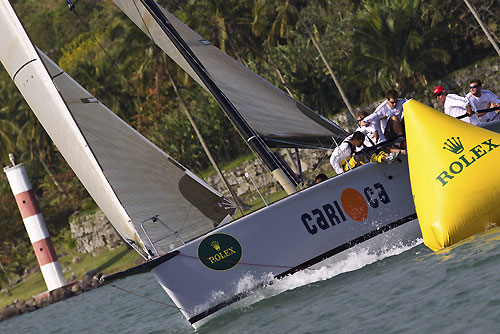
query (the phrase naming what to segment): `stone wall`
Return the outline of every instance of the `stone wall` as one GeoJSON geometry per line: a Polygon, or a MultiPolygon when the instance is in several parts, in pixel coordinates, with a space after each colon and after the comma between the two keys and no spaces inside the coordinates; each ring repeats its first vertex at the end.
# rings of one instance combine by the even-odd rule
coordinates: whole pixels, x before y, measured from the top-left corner
{"type": "MultiPolygon", "coordinates": [[[[469,92],[469,80],[474,79],[480,79],[483,84],[483,88],[491,91],[500,97],[500,74],[499,70],[500,66],[500,57],[495,57],[493,58],[489,58],[453,73],[440,80],[433,85],[429,87],[429,91],[427,95],[430,101],[432,94],[432,90],[435,86],[440,85],[444,87],[448,92],[464,96],[469,92]]],[[[434,100],[429,104],[442,111],[442,105],[440,105],[434,100]]]]}
{"type": "MultiPolygon", "coordinates": [[[[253,184],[252,180],[266,200],[268,195],[283,189],[274,181],[259,157],[245,162],[240,166],[229,169],[223,172],[226,178],[238,197],[245,202],[250,202],[260,197],[253,184]],[[248,173],[249,177],[245,177],[245,173],[248,173]]],[[[333,170],[329,162],[331,150],[316,150],[306,149],[299,151],[302,172],[304,176],[306,184],[310,184],[318,173],[330,174],[333,170]]],[[[343,128],[350,132],[354,131],[356,125],[348,115],[343,113],[335,115],[332,120],[343,128]]],[[[214,174],[206,179],[207,183],[221,192],[227,197],[232,198],[217,174],[214,174]]],[[[280,149],[279,152],[297,175],[295,149],[280,149]]]]}
{"type": "Polygon", "coordinates": [[[109,221],[104,215],[102,211],[99,210],[92,214],[83,214],[76,216],[75,215],[70,218],[70,229],[72,238],[77,241],[77,248],[79,253],[92,253],[98,248],[105,246],[111,249],[115,248],[123,243],[123,242],[109,221]]]}
{"type": "Polygon", "coordinates": [[[498,71],[500,67],[500,58],[498,57],[487,59],[463,69],[460,70],[449,75],[439,82],[442,85],[451,93],[455,93],[463,96],[469,92],[468,85],[470,80],[475,78],[481,80],[483,84],[483,89],[490,90],[497,95],[500,95],[500,74],[498,71]]]}
{"type": "MultiPolygon", "coordinates": [[[[266,196],[282,189],[277,183],[273,181],[271,176],[267,169],[258,158],[244,162],[241,166],[232,168],[223,172],[224,175],[235,192],[238,197],[245,202],[250,202],[260,197],[252,183],[252,179],[262,195],[266,198],[266,196]],[[245,177],[245,173],[248,173],[249,177],[245,177]]],[[[314,180],[314,177],[319,173],[330,172],[332,168],[329,163],[329,153],[332,151],[322,150],[300,150],[300,156],[301,166],[305,177],[310,180],[314,180]],[[320,168],[316,169],[321,160],[323,162],[320,168]]],[[[226,197],[231,198],[224,185],[216,173],[206,179],[209,184],[224,194],[226,197]]],[[[294,167],[297,162],[290,163],[291,156],[296,161],[294,151],[281,149],[280,152],[295,172],[297,172],[294,167]]]]}

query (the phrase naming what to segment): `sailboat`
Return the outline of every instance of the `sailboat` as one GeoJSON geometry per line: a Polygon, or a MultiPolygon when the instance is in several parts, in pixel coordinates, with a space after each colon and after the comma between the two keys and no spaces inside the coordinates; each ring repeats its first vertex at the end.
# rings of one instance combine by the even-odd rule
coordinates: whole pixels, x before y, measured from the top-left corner
{"type": "Polygon", "coordinates": [[[341,259],[360,248],[376,252],[401,244],[410,244],[421,237],[411,193],[406,156],[401,157],[391,164],[370,163],[299,192],[294,180],[276,159],[269,147],[315,144],[328,147],[334,141],[340,141],[348,134],[338,126],[287,95],[219,50],[154,2],[149,0],[114,1],[147,35],[202,86],[211,92],[240,133],[290,195],[272,205],[232,221],[235,205],[230,201],[150,142],[103,105],[61,69],[30,41],[8,0],[0,0],[0,60],[39,120],[74,172],[124,240],[148,261],[144,266],[152,271],[157,280],[193,327],[198,328],[222,310],[275,279],[341,259]]]}

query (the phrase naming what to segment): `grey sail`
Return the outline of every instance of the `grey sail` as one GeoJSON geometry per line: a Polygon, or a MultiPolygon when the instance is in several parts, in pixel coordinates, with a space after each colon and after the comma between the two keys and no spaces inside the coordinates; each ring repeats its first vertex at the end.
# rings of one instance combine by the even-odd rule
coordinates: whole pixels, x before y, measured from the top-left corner
{"type": "MultiPolygon", "coordinates": [[[[344,138],[347,134],[335,124],[289,96],[211,44],[167,11],[160,7],[172,25],[200,61],[214,82],[224,93],[248,123],[266,142],[270,146],[297,146],[313,144],[317,145],[328,146],[332,144],[332,137],[337,139],[344,138]]],[[[113,0],[123,12],[172,59],[195,80],[206,89],[201,80],[194,72],[182,56],[139,0],[113,0]]]]}
{"type": "Polygon", "coordinates": [[[0,36],[0,59],[33,111],[72,169],[122,237],[150,250],[153,246],[161,255],[191,239],[213,229],[215,224],[229,218],[234,211],[231,203],[133,129],[97,100],[32,44],[12,9],[6,0],[1,0],[0,25],[2,32],[0,36]]]}

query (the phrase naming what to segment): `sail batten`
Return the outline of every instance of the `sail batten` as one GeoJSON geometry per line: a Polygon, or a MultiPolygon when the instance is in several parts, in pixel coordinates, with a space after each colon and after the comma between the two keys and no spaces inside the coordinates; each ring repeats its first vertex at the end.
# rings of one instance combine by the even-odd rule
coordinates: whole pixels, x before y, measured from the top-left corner
{"type": "Polygon", "coordinates": [[[215,224],[228,219],[235,209],[223,206],[227,201],[222,195],[198,178],[136,131],[103,105],[32,44],[7,0],[1,0],[0,15],[2,32],[0,42],[6,48],[0,48],[0,60],[11,76],[16,75],[15,83],[35,114],[70,166],[93,198],[122,237],[150,250],[156,248],[161,255],[202,234],[213,229],[215,224]],[[149,240],[156,244],[150,246],[149,240]]]}
{"type": "MultiPolygon", "coordinates": [[[[163,8],[158,6],[180,36],[200,61],[207,73],[252,128],[263,138],[281,138],[285,140],[292,137],[297,144],[306,143],[317,143],[321,146],[329,146],[332,142],[332,136],[336,139],[345,137],[347,133],[331,121],[319,115],[306,106],[298,102],[214,46],[184,24],[163,8]]],[[[173,60],[196,81],[205,89],[208,90],[199,77],[164,33],[159,25],[140,1],[136,0],[113,0],[127,16],[173,60]]],[[[268,141],[274,146],[280,146],[278,142],[268,141]]]]}
{"type": "MultiPolygon", "coordinates": [[[[150,142],[93,97],[65,73],[54,79],[63,98],[68,101],[69,108],[93,152],[100,164],[104,174],[130,218],[142,240],[150,238],[158,243],[154,246],[164,253],[182,244],[183,240],[189,240],[214,228],[214,224],[218,223],[231,214],[231,210],[224,210],[219,203],[223,201],[222,195],[204,184],[185,168],[150,142]],[[144,224],[154,217],[158,217],[164,224],[144,224]],[[145,236],[143,230],[149,235],[145,236]]],[[[56,73],[61,70],[47,58],[43,58],[50,72],[56,73]]]]}

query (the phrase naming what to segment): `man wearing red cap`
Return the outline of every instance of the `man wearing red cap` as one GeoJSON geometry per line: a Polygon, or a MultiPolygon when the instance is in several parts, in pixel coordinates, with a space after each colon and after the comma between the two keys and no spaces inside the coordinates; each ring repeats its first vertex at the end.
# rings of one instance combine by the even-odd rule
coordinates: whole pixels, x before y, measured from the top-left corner
{"type": "Polygon", "coordinates": [[[444,113],[448,115],[456,118],[465,115],[469,115],[466,117],[460,118],[461,120],[474,125],[478,125],[480,123],[478,117],[473,113],[468,100],[464,97],[460,96],[456,94],[447,94],[446,90],[441,86],[436,86],[433,91],[433,95],[438,101],[444,105],[444,113]]]}

